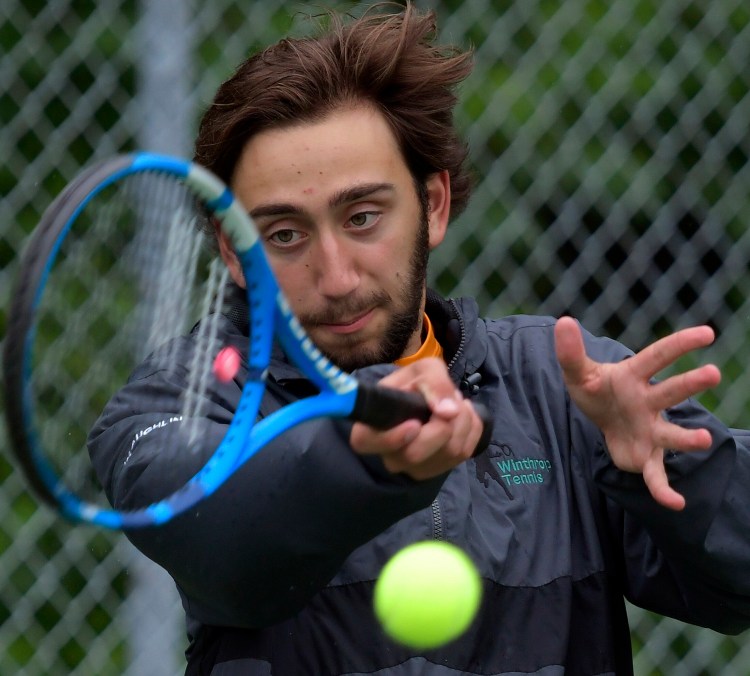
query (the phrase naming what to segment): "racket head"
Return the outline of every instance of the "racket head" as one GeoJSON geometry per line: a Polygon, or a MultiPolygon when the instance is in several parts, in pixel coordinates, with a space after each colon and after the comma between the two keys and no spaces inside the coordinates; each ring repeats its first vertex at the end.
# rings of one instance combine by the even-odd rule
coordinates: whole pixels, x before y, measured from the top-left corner
{"type": "Polygon", "coordinates": [[[138,153],[114,157],[83,172],[49,206],[27,244],[14,288],[3,355],[5,410],[13,455],[37,495],[69,519],[118,529],[164,523],[215,490],[233,471],[257,415],[273,338],[276,286],[265,261],[253,223],[220,180],[194,164],[159,155],[138,153]],[[180,433],[172,436],[186,454],[194,452],[188,419],[201,419],[205,399],[200,392],[212,374],[212,360],[224,346],[217,342],[215,321],[208,329],[193,364],[178,363],[173,347],[208,313],[219,317],[227,269],[204,240],[207,218],[215,219],[242,257],[246,276],[251,335],[243,350],[249,374],[227,432],[210,457],[195,458],[196,474],[179,480],[168,495],[148,496],[145,504],[130,505],[125,509],[112,509],[94,473],[86,446],[86,437],[109,400],[148,354],[186,383],[194,378],[177,411],[166,407],[168,415],[153,421],[153,425],[179,423],[180,433]]]}
{"type": "MultiPolygon", "coordinates": [[[[112,158],[80,174],[49,207],[25,249],[14,291],[3,357],[6,415],[14,456],[37,495],[67,518],[119,530],[162,524],[214,492],[241,464],[288,428],[310,419],[327,416],[350,417],[384,429],[412,417],[427,421],[431,413],[421,395],[361,386],[356,379],[330,362],[310,340],[278,287],[253,222],[220,179],[195,164],[167,156],[139,153],[112,158]],[[182,457],[172,465],[195,470],[195,474],[164,480],[164,494],[147,493],[112,509],[89,459],[86,438],[105,406],[147,356],[146,367],[179,382],[179,396],[169,391],[163,409],[156,407],[130,442],[131,450],[141,438],[164,426],[177,431],[165,442],[182,457]],[[212,223],[225,233],[242,267],[248,311],[248,337],[243,354],[246,371],[240,397],[230,412],[225,435],[212,448],[201,442],[200,422],[212,418],[203,408],[215,358],[226,347],[216,340],[228,272],[223,262],[200,243],[212,223]],[[320,390],[320,394],[295,402],[256,423],[274,339],[279,341],[287,355],[320,390]],[[196,321],[199,334],[188,357],[178,349],[196,321]]],[[[114,459],[126,465],[132,454],[114,459]]]]}

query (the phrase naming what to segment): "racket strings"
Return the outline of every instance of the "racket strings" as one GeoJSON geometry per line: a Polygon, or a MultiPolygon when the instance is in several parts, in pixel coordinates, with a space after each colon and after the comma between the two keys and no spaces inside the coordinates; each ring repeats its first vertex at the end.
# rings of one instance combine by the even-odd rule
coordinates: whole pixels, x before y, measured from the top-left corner
{"type": "MultiPolygon", "coordinates": [[[[61,242],[38,306],[31,380],[35,402],[35,426],[57,474],[71,491],[91,503],[106,506],[108,502],[92,468],[85,439],[110,400],[149,354],[154,367],[173,373],[179,382],[187,382],[181,402],[168,394],[163,403],[155,396],[153,403],[155,414],[181,415],[186,420],[197,421],[205,412],[207,392],[211,384],[213,359],[220,348],[220,315],[213,310],[222,308],[228,279],[226,265],[205,246],[205,235],[199,226],[204,217],[193,192],[174,178],[147,171],[119,179],[86,200],[61,242]],[[198,320],[193,356],[187,361],[180,349],[180,337],[188,334],[198,320]]],[[[178,437],[182,446],[198,447],[200,427],[192,421],[178,437]]]]}
{"type": "Polygon", "coordinates": [[[208,401],[206,396],[209,387],[215,379],[213,368],[214,360],[222,346],[219,339],[219,327],[221,323],[221,311],[224,306],[229,277],[229,270],[220,259],[214,258],[209,267],[209,274],[203,295],[202,318],[196,329],[195,343],[190,366],[188,384],[184,394],[181,415],[185,424],[188,450],[197,447],[200,433],[199,422],[205,412],[208,401]]]}
{"type": "Polygon", "coordinates": [[[192,231],[185,215],[186,189],[176,182],[158,174],[147,173],[134,175],[123,181],[123,193],[132,210],[132,217],[136,224],[137,234],[132,240],[131,267],[138,271],[139,302],[134,322],[136,347],[145,357],[184,328],[189,304],[189,294],[196,277],[189,274],[191,263],[195,263],[200,240],[196,233],[192,231]]]}
{"type": "Polygon", "coordinates": [[[125,205],[116,196],[117,190],[109,189],[81,212],[61,245],[50,273],[50,280],[39,303],[35,346],[29,383],[36,396],[39,434],[65,484],[74,487],[78,494],[97,497],[101,492],[86,453],[82,452],[92,417],[89,413],[93,406],[100,407],[109,393],[112,368],[90,368],[90,355],[106,350],[111,355],[121,355],[127,351],[123,340],[126,333],[117,329],[115,280],[122,276],[121,250],[128,248],[128,228],[123,226],[127,218],[125,205]]]}
{"type": "Polygon", "coordinates": [[[74,443],[81,444],[86,434],[80,422],[81,412],[87,409],[93,384],[97,379],[97,369],[80,369],[76,362],[82,358],[78,353],[92,331],[92,327],[103,322],[103,309],[107,303],[107,284],[87,285],[79,302],[73,304],[68,300],[77,295],[74,280],[80,279],[82,284],[91,277],[91,269],[94,259],[101,261],[106,257],[110,259],[110,248],[118,245],[111,225],[119,220],[122,211],[118,202],[114,200],[106,204],[98,204],[82,212],[60,250],[53,269],[47,295],[40,308],[42,323],[39,331],[49,343],[45,349],[36,351],[42,356],[32,372],[39,404],[45,415],[44,424],[39,426],[45,445],[53,456],[64,482],[84,495],[91,496],[100,490],[85,455],[74,452],[74,443]],[[50,327],[59,321],[60,331],[51,331],[50,327]],[[65,313],[57,311],[61,306],[66,308],[65,313]],[[95,210],[97,214],[95,221],[92,215],[95,210]]]}
{"type": "MultiPolygon", "coordinates": [[[[181,395],[181,407],[176,417],[180,425],[180,442],[188,449],[198,448],[200,440],[200,422],[209,403],[206,394],[213,378],[212,365],[218,351],[220,316],[214,309],[223,307],[229,272],[221,259],[210,254],[205,244],[205,230],[200,227],[205,215],[194,194],[184,185],[170,177],[150,173],[132,176],[143,237],[143,266],[149,273],[143,276],[144,301],[140,307],[144,354],[154,354],[154,362],[159,370],[170,372],[185,385],[181,395]],[[175,339],[190,332],[196,322],[191,356],[185,361],[181,341],[175,339]]],[[[175,402],[166,402],[170,408],[175,402]]]]}
{"type": "Polygon", "coordinates": [[[187,330],[186,320],[196,315],[191,309],[198,275],[198,263],[202,249],[203,239],[198,227],[198,218],[193,204],[194,200],[184,187],[163,177],[159,177],[152,187],[159,202],[160,224],[156,229],[161,233],[163,256],[152,291],[151,312],[156,314],[149,323],[150,329],[145,348],[150,352],[174,336],[175,328],[179,331],[187,330]]]}

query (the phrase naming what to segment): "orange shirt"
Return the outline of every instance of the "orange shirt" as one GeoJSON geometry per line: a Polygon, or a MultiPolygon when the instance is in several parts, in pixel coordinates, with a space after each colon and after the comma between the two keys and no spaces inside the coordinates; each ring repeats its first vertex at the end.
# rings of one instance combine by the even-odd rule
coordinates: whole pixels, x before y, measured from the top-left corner
{"type": "Polygon", "coordinates": [[[443,354],[443,350],[436,338],[429,318],[425,313],[423,324],[423,333],[426,333],[421,346],[416,353],[399,359],[394,362],[397,366],[405,366],[415,362],[420,359],[428,357],[437,357],[442,358],[443,354]]]}

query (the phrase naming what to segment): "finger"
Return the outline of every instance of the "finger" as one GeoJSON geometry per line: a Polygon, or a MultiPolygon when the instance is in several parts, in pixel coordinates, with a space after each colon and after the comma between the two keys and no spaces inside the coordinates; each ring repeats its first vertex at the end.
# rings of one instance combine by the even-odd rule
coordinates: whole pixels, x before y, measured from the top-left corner
{"type": "Polygon", "coordinates": [[[455,416],[457,412],[457,405],[463,398],[450,377],[445,364],[441,359],[433,358],[425,358],[393,372],[381,380],[381,385],[404,390],[419,392],[425,399],[429,407],[440,416],[448,418],[455,416]]]}
{"type": "MultiPolygon", "coordinates": [[[[482,432],[482,422],[470,402],[465,400],[460,405],[458,414],[450,421],[435,420],[432,425],[428,424],[424,426],[422,433],[424,442],[448,458],[457,463],[472,456],[482,432]]],[[[421,453],[415,441],[406,452],[406,456],[415,464],[427,458],[429,453],[421,453]]]]}
{"type": "Polygon", "coordinates": [[[448,459],[446,455],[440,452],[446,444],[434,435],[434,429],[432,435],[424,433],[407,447],[398,450],[381,456],[386,469],[392,473],[404,473],[416,479],[422,479],[434,476],[453,467],[455,463],[448,459]]]}
{"type": "Polygon", "coordinates": [[[355,452],[365,455],[376,454],[380,455],[399,452],[409,446],[419,435],[423,423],[417,420],[408,420],[388,430],[376,430],[362,423],[354,423],[350,435],[350,445],[355,452]]]}
{"type": "Polygon", "coordinates": [[[455,389],[443,360],[435,357],[431,357],[422,359],[403,367],[397,369],[382,379],[381,384],[401,389],[410,388],[417,389],[417,384],[427,384],[432,393],[439,397],[445,396],[455,389]]]}
{"type": "Polygon", "coordinates": [[[677,511],[684,509],[685,505],[685,500],[683,496],[672,488],[669,484],[663,458],[663,451],[656,448],[645,463],[642,474],[645,483],[655,501],[667,508],[677,511]]]}
{"type": "Polygon", "coordinates": [[[443,457],[438,454],[431,456],[425,461],[417,465],[411,464],[398,454],[383,456],[382,460],[385,467],[391,474],[404,474],[417,481],[422,481],[430,479],[450,471],[456,465],[449,462],[443,457]]]}
{"type": "Polygon", "coordinates": [[[482,423],[470,402],[465,401],[459,416],[449,422],[433,420],[423,426],[418,437],[409,446],[382,459],[390,471],[403,472],[417,479],[431,477],[449,470],[471,457],[482,432],[482,423]]]}
{"type": "Polygon", "coordinates": [[[649,401],[652,406],[659,409],[668,408],[719,384],[721,380],[721,373],[715,365],[706,365],[671,377],[653,386],[649,393],[649,401]]]}
{"type": "Polygon", "coordinates": [[[456,389],[452,396],[444,397],[440,399],[427,400],[433,412],[433,414],[447,420],[454,418],[460,413],[463,397],[456,389]]]}
{"type": "Polygon", "coordinates": [[[438,452],[447,456],[451,455],[451,443],[454,437],[455,430],[464,428],[463,421],[465,416],[460,416],[450,422],[434,418],[423,425],[417,438],[404,448],[401,455],[405,463],[409,465],[419,465],[438,452]]]}
{"type": "Polygon", "coordinates": [[[715,335],[711,327],[704,325],[680,330],[653,343],[642,350],[629,360],[630,368],[632,368],[636,375],[644,379],[649,379],[665,368],[674,363],[677,359],[694,350],[708,346],[713,342],[715,335]]]}
{"type": "Polygon", "coordinates": [[[466,459],[474,457],[477,453],[478,447],[482,438],[485,433],[485,423],[471,404],[467,402],[471,409],[471,426],[469,432],[462,437],[463,441],[462,458],[466,459]]]}
{"type": "Polygon", "coordinates": [[[404,458],[404,451],[386,456],[382,456],[383,462],[387,469],[394,473],[404,473],[416,480],[426,480],[448,472],[462,462],[471,458],[471,451],[464,454],[446,453],[441,451],[432,454],[424,460],[416,464],[404,458]]]}
{"type": "Polygon", "coordinates": [[[686,428],[664,420],[664,424],[660,426],[658,430],[654,435],[654,446],[665,449],[671,449],[683,451],[698,451],[710,449],[713,441],[711,433],[706,428],[692,429],[686,428]]]}
{"type": "Polygon", "coordinates": [[[554,331],[556,356],[567,381],[577,384],[585,380],[589,360],[586,355],[583,339],[579,325],[572,317],[560,317],[556,323],[554,331]]]}

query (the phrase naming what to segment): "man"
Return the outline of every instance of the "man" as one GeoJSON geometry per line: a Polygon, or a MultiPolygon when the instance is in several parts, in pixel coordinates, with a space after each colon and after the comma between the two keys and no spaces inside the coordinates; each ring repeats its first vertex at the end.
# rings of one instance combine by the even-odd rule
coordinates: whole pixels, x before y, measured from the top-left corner
{"type": "MultiPolygon", "coordinates": [[[[129,533],[134,543],[173,575],[184,601],[190,638],[188,674],[632,674],[629,633],[623,597],[652,610],[731,634],[750,627],[750,512],[745,487],[750,483],[747,433],[731,431],[688,398],[717,384],[721,375],[710,364],[656,383],[654,375],[686,353],[711,343],[709,327],[694,327],[664,338],[636,355],[617,343],[585,334],[571,318],[522,317],[482,320],[472,299],[445,300],[425,289],[426,260],[470,195],[464,148],[452,125],[453,89],[470,71],[470,55],[434,44],[434,17],[409,7],[392,15],[374,11],[351,23],[334,22],[322,37],[280,43],[247,60],[221,88],[201,124],[195,158],[226,179],[258,224],[270,262],[292,307],[317,345],[339,365],[387,385],[424,392],[435,414],[429,422],[408,421],[386,432],[324,419],[290,431],[254,457],[213,496],[163,527],[129,533]],[[384,562],[404,545],[427,537],[453,541],[474,559],[485,582],[481,613],[466,634],[442,648],[417,654],[387,640],[371,612],[372,587],[384,562]],[[493,414],[494,430],[489,448],[472,458],[481,427],[471,401],[481,402],[493,414]]],[[[132,432],[148,415],[166,384],[146,367],[105,412],[89,438],[92,455],[101,475],[126,452],[157,457],[160,429],[131,446],[132,432]]],[[[270,367],[263,415],[310,392],[309,382],[277,351],[270,367]]],[[[235,302],[222,327],[224,342],[240,344],[247,327],[242,318],[242,273],[225,238],[217,232],[218,246],[235,282],[235,302]]],[[[204,422],[206,448],[221,437],[231,405],[215,397],[218,414],[204,422]]],[[[160,479],[157,472],[137,473],[108,488],[114,497],[160,479]]]]}

